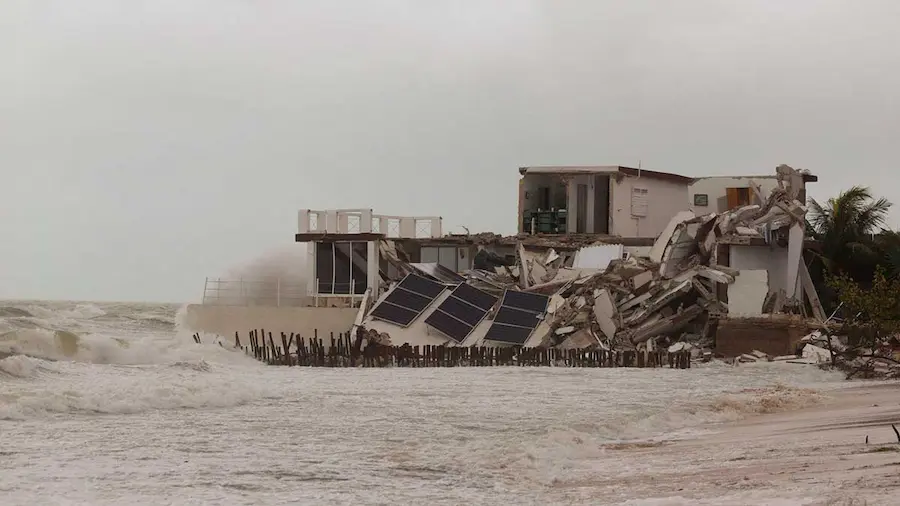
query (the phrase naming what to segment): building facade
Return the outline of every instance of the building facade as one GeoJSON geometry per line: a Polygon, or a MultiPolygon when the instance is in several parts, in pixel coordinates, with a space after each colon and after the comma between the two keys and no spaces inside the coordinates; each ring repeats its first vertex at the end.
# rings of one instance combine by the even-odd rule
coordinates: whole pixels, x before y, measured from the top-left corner
{"type": "MultiPolygon", "coordinates": [[[[759,175],[757,176],[722,176],[702,177],[693,179],[688,188],[689,194],[689,209],[699,215],[711,213],[720,213],[746,205],[762,205],[769,194],[778,188],[778,175],[759,175]]],[[[818,177],[810,174],[802,174],[802,186],[797,199],[802,202],[806,202],[806,194],[805,183],[816,182],[818,177]]]]}
{"type": "Polygon", "coordinates": [[[676,174],[617,166],[556,166],[552,167],[524,167],[519,169],[521,176],[519,188],[518,233],[535,234],[591,234],[627,237],[655,237],[662,232],[674,214],[688,209],[688,187],[694,179],[676,174]]]}

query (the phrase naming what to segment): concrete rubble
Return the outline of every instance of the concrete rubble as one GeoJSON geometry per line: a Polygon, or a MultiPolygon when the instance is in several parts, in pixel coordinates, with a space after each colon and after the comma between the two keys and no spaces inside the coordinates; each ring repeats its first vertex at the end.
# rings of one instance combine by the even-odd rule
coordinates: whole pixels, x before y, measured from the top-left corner
{"type": "MultiPolygon", "coordinates": [[[[755,314],[764,312],[768,289],[766,271],[741,272],[719,264],[717,246],[722,239],[763,238],[774,240],[780,230],[789,229],[789,256],[798,256],[802,249],[802,232],[798,237],[793,231],[804,224],[806,209],[791,186],[802,174],[782,164],[778,169],[779,185],[770,195],[763,197],[764,205],[748,205],[723,213],[697,216],[688,211],[677,214],[654,243],[647,257],[633,256],[625,260],[606,255],[609,260],[603,269],[567,268],[553,250],[539,257],[519,248],[519,288],[552,295],[554,310],[550,316],[551,330],[543,344],[550,346],[563,345],[567,340],[590,335],[601,348],[651,348],[655,346],[672,346],[684,339],[685,345],[700,352],[712,349],[712,327],[717,317],[732,313],[732,309],[718,297],[719,288],[740,285],[739,279],[744,276],[763,283],[748,283],[750,290],[743,290],[740,295],[752,295],[756,302],[755,314]]],[[[798,305],[798,294],[781,291],[769,312],[785,312],[798,305]]],[[[728,298],[743,307],[753,303],[752,299],[743,296],[728,298]]]]}
{"type": "MultiPolygon", "coordinates": [[[[611,244],[604,241],[586,241],[573,253],[535,244],[536,238],[520,238],[515,249],[515,266],[499,261],[490,268],[462,272],[468,283],[496,294],[508,288],[547,295],[551,300],[544,320],[550,327],[540,341],[540,346],[570,348],[598,347],[604,349],[647,349],[692,350],[696,356],[711,358],[717,320],[732,316],[792,313],[821,322],[826,319],[802,259],[806,207],[801,192],[803,172],[781,164],[777,169],[777,186],[769,195],[763,195],[758,187],[752,188],[762,205],[745,205],[725,212],[700,215],[687,211],[676,213],[645,256],[625,254],[621,244],[611,244]],[[739,271],[721,264],[719,244],[748,244],[752,239],[787,249],[786,281],[782,286],[793,286],[794,290],[768,290],[770,271],[739,271]],[[808,311],[804,305],[804,292],[812,307],[808,311]]],[[[402,255],[384,246],[381,252],[402,264],[402,255]]],[[[768,360],[766,353],[746,355],[745,361],[768,360]]]]}

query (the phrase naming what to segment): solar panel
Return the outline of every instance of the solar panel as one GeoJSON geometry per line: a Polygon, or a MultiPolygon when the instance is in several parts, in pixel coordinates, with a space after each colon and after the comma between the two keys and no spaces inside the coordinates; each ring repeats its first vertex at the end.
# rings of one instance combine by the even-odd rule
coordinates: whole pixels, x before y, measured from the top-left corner
{"type": "Polygon", "coordinates": [[[445,285],[414,274],[409,274],[399,283],[399,287],[403,288],[409,291],[414,292],[433,299],[445,289],[445,285]]]}
{"type": "Polygon", "coordinates": [[[462,342],[484,318],[489,310],[496,303],[497,298],[487,293],[463,283],[456,287],[453,291],[432,313],[424,322],[457,342],[462,342]]]}
{"type": "Polygon", "coordinates": [[[506,290],[502,302],[502,306],[512,307],[540,314],[545,312],[549,301],[548,297],[544,295],[518,291],[506,290]]]}
{"type": "Polygon", "coordinates": [[[535,328],[539,322],[537,314],[513,308],[501,306],[494,318],[493,322],[524,327],[535,328]]]}
{"type": "Polygon", "coordinates": [[[444,301],[440,305],[437,310],[445,313],[470,326],[474,327],[482,320],[485,315],[486,311],[471,305],[464,301],[455,297],[451,296],[444,301]]]}
{"type": "Polygon", "coordinates": [[[494,318],[491,326],[485,336],[486,340],[503,342],[520,345],[524,345],[541,320],[540,316],[546,311],[549,300],[548,296],[524,292],[507,290],[504,294],[500,308],[494,318]]]}
{"type": "Polygon", "coordinates": [[[528,328],[504,325],[494,323],[489,329],[485,337],[486,340],[510,343],[510,344],[523,345],[529,338],[534,329],[528,328]]]}
{"type": "Polygon", "coordinates": [[[461,299],[485,311],[489,311],[497,302],[497,297],[466,284],[461,284],[453,291],[453,296],[461,299]]]}
{"type": "Polygon", "coordinates": [[[405,327],[415,320],[420,313],[406,308],[389,303],[383,302],[375,307],[370,314],[374,317],[384,321],[405,327]]]}
{"type": "Polygon", "coordinates": [[[372,317],[404,327],[413,322],[434,300],[445,288],[444,285],[413,274],[409,274],[369,313],[372,317]]]}
{"type": "Polygon", "coordinates": [[[436,310],[424,321],[430,326],[436,329],[448,337],[459,343],[463,341],[471,332],[473,327],[439,310],[436,310]]]}
{"type": "Polygon", "coordinates": [[[432,302],[433,298],[426,297],[413,292],[408,291],[401,286],[398,286],[384,299],[392,304],[411,309],[417,312],[420,312],[426,308],[432,302]]]}

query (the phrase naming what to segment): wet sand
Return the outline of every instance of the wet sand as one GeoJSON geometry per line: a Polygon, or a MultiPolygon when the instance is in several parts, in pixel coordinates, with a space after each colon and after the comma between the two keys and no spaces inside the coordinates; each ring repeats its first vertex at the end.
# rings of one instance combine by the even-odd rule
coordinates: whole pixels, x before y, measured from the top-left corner
{"type": "Polygon", "coordinates": [[[890,424],[900,429],[900,383],[866,384],[825,393],[824,401],[814,407],[789,412],[761,415],[715,428],[715,432],[694,439],[646,448],[619,449],[619,463],[631,472],[617,484],[610,483],[609,493],[618,497],[621,504],[644,505],[708,504],[713,505],[774,504],[845,505],[900,505],[900,443],[890,424]]]}

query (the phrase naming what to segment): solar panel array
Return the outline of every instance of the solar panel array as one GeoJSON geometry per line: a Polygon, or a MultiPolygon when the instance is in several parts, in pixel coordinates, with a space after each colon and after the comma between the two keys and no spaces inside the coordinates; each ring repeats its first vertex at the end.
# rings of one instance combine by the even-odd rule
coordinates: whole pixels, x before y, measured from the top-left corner
{"type": "Polygon", "coordinates": [[[370,314],[377,319],[403,327],[407,327],[411,323],[424,311],[446,287],[442,284],[414,274],[408,274],[388,295],[384,300],[374,307],[370,314]]]}
{"type": "Polygon", "coordinates": [[[464,283],[460,283],[453,291],[426,319],[425,323],[439,331],[460,344],[484,318],[497,301],[496,297],[464,283]]]}
{"type": "Polygon", "coordinates": [[[549,297],[538,294],[507,290],[504,294],[500,308],[494,318],[492,324],[485,337],[486,340],[502,342],[519,345],[524,345],[540,322],[541,315],[545,313],[549,302],[549,297]]]}

